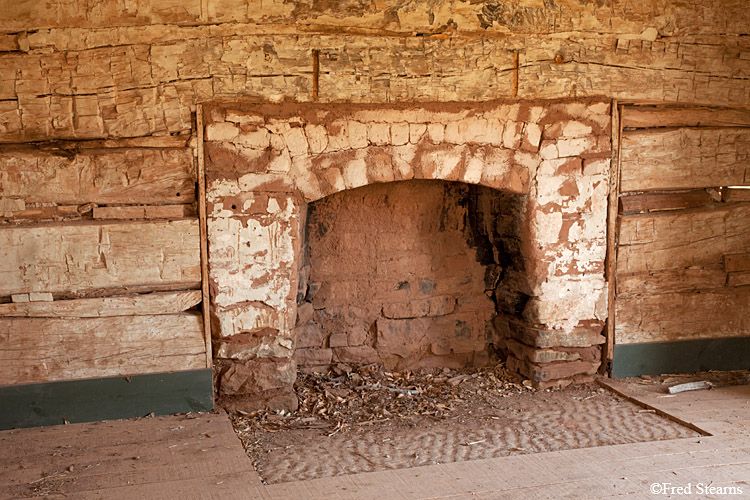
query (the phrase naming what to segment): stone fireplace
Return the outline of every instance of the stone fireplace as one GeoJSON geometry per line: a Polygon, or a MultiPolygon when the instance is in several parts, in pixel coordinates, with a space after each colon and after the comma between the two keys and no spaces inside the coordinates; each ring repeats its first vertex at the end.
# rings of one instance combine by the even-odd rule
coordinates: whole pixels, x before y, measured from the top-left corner
{"type": "Polygon", "coordinates": [[[298,370],[325,370],[333,363],[382,363],[391,369],[487,364],[489,346],[502,351],[508,367],[530,379],[538,387],[559,386],[590,377],[599,366],[607,294],[604,270],[610,141],[609,101],[580,101],[453,103],[400,105],[292,104],[225,104],[205,107],[205,145],[212,328],[217,392],[224,404],[288,409],[296,406],[293,384],[298,370]]]}

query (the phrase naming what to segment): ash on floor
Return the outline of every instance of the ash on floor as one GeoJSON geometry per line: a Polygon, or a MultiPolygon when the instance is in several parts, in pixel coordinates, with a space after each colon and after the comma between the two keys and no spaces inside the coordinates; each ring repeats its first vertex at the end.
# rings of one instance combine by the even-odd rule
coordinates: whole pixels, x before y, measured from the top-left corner
{"type": "Polygon", "coordinates": [[[437,370],[420,374],[387,372],[376,364],[354,369],[341,365],[327,375],[300,373],[296,388],[301,407],[294,413],[238,413],[232,416],[234,427],[261,477],[269,484],[339,475],[576,448],[700,436],[696,432],[642,408],[592,383],[558,390],[535,391],[527,381],[518,379],[500,364],[490,369],[456,372],[437,370]]]}

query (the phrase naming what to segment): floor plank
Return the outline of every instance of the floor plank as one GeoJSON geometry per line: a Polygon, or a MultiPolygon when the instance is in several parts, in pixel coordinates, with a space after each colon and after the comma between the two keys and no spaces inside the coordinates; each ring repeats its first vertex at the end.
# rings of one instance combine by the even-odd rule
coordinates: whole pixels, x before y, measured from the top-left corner
{"type": "Polygon", "coordinates": [[[740,488],[746,495],[750,490],[750,420],[747,416],[750,387],[739,386],[684,393],[669,397],[655,387],[613,382],[619,392],[714,434],[700,437],[568,450],[351,475],[271,485],[262,485],[225,415],[197,414],[5,431],[0,432],[0,499],[43,496],[50,498],[169,500],[204,499],[317,500],[564,499],[652,499],[651,484],[692,485],[694,491],[698,484],[740,488]]]}

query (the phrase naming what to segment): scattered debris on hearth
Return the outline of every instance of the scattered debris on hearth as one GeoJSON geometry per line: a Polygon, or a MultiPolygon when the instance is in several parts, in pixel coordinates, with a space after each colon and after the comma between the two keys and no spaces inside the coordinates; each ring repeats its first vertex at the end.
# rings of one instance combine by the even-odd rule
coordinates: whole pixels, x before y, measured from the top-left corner
{"type": "Polygon", "coordinates": [[[418,416],[438,421],[462,411],[469,415],[478,402],[486,406],[488,398],[503,398],[513,394],[534,391],[530,383],[518,375],[508,371],[501,362],[492,367],[457,371],[446,368],[429,370],[420,373],[385,371],[380,363],[356,367],[343,364],[336,364],[327,374],[299,372],[295,387],[299,400],[299,409],[293,413],[282,411],[273,412],[259,411],[248,413],[240,411],[231,416],[232,421],[245,447],[249,448],[253,430],[272,432],[291,429],[322,429],[330,437],[348,427],[358,427],[418,416]]]}

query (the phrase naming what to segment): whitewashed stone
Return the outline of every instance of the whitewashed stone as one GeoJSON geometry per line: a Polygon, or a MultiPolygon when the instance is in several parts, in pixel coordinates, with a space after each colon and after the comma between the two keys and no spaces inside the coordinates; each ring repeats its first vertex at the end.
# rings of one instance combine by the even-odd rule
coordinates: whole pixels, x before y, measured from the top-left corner
{"type": "Polygon", "coordinates": [[[410,123],[409,126],[409,142],[413,144],[417,144],[425,134],[427,129],[427,125],[423,123],[410,123]]]}
{"type": "Polygon", "coordinates": [[[364,159],[356,159],[344,165],[343,170],[343,177],[347,188],[351,189],[363,186],[367,184],[367,166],[364,159]]]}
{"type": "Polygon", "coordinates": [[[429,138],[432,143],[438,144],[443,142],[445,138],[445,126],[439,123],[429,123],[427,127],[427,133],[429,138]]]}
{"type": "Polygon", "coordinates": [[[390,126],[386,123],[381,123],[376,122],[367,124],[368,130],[368,139],[371,144],[380,146],[391,144],[390,131],[390,126]]]}
{"type": "Polygon", "coordinates": [[[234,142],[237,144],[251,148],[263,150],[270,146],[270,135],[268,130],[264,127],[260,127],[253,130],[241,131],[234,142]]]}
{"type": "Polygon", "coordinates": [[[324,126],[316,124],[308,124],[305,128],[305,132],[310,149],[313,154],[320,154],[327,148],[328,142],[327,130],[324,126]]]}
{"type": "Polygon", "coordinates": [[[293,157],[308,154],[308,143],[303,128],[299,127],[292,127],[283,136],[290,155],[293,157]]]}
{"type": "Polygon", "coordinates": [[[350,147],[356,149],[364,148],[369,145],[368,136],[368,129],[367,125],[358,121],[347,121],[347,130],[349,139],[350,147]]]}
{"type": "Polygon", "coordinates": [[[222,122],[217,123],[212,123],[206,127],[206,141],[232,141],[239,135],[239,128],[232,123],[222,122]]]}
{"type": "Polygon", "coordinates": [[[410,132],[410,127],[408,123],[398,123],[391,125],[390,129],[391,139],[392,145],[397,146],[405,145],[409,142],[410,132]]]}

